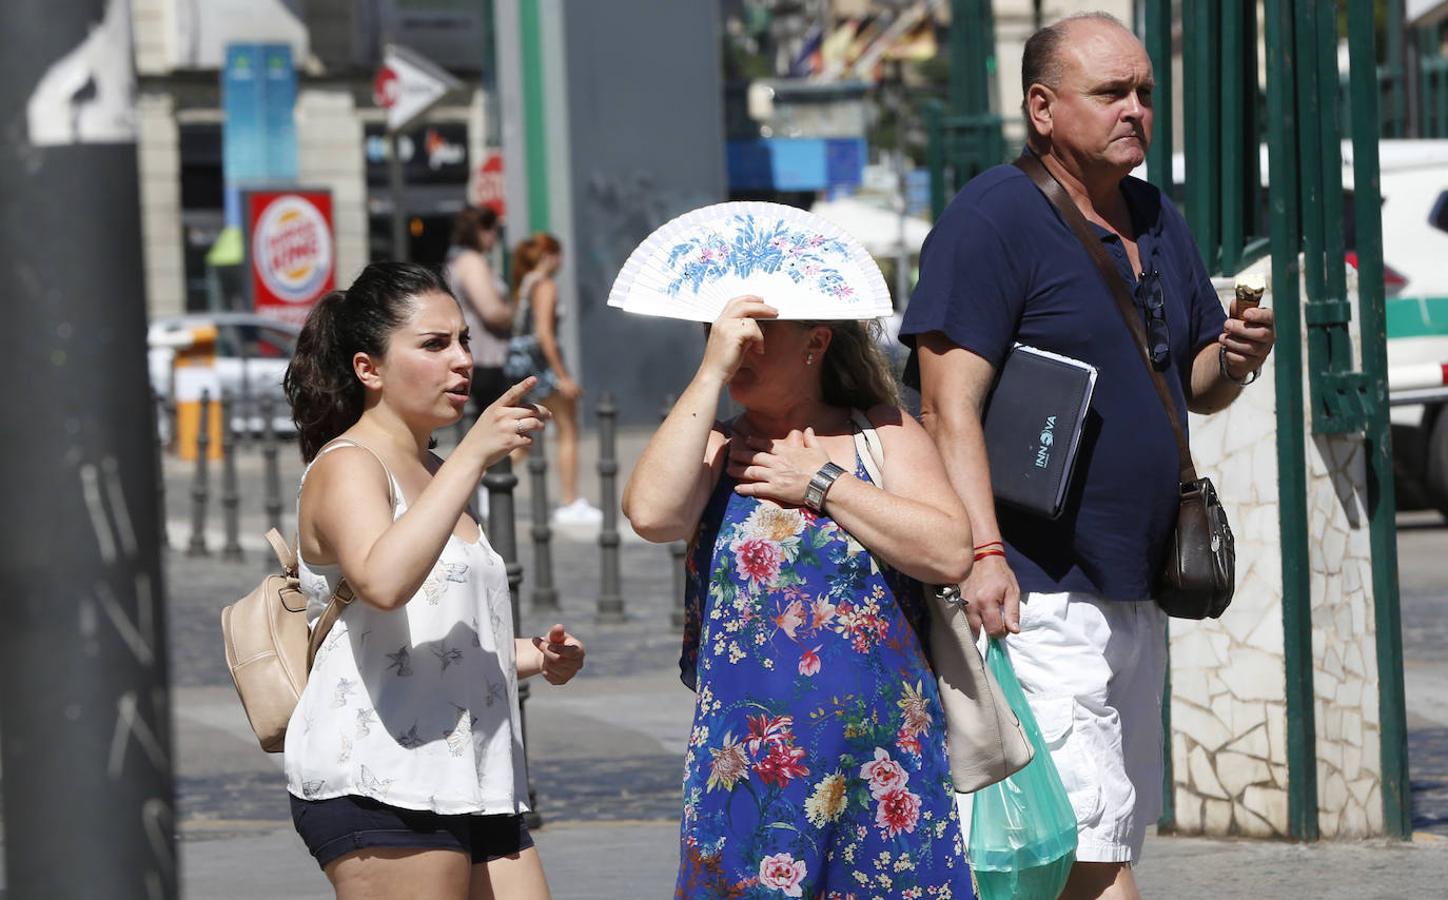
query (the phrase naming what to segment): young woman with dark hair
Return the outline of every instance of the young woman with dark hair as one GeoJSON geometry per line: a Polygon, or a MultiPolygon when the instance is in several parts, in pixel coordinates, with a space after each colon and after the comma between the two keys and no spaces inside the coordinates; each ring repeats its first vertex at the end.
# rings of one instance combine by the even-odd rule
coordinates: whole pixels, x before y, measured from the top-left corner
{"type": "Polygon", "coordinates": [[[483,412],[445,462],[428,450],[433,430],[456,423],[468,398],[473,363],[460,307],[439,275],[420,266],[383,262],[367,267],[348,290],[324,297],[307,319],[285,381],[307,466],[298,495],[299,577],[314,622],[343,578],[355,594],[318,653],[286,736],[285,765],[295,826],[341,898],[386,896],[547,898],[549,888],[523,819],[527,798],[517,694],[517,680],[539,674],[555,685],[568,681],[583,665],[584,645],[557,624],[544,637],[515,641],[505,569],[468,503],[486,467],[530,443],[551,416],[523,399],[533,380],[514,385],[483,412]]]}

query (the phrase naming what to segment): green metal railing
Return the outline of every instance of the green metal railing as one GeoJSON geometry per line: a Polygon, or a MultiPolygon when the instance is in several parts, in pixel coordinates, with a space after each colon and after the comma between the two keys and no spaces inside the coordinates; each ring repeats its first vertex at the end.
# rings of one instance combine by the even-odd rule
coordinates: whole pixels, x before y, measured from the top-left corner
{"type": "MultiPolygon", "coordinates": [[[[1266,117],[1257,93],[1257,3],[1182,0],[1185,139],[1185,215],[1210,270],[1233,275],[1271,250],[1278,335],[1276,364],[1289,783],[1289,834],[1310,841],[1318,837],[1317,763],[1306,479],[1306,425],[1318,435],[1362,433],[1369,457],[1368,497],[1377,633],[1384,817],[1390,834],[1408,837],[1407,771],[1390,445],[1387,419],[1381,227],[1377,146],[1379,135],[1408,133],[1402,75],[1376,63],[1371,0],[1348,2],[1349,78],[1341,85],[1337,66],[1338,20],[1335,0],[1267,0],[1264,5],[1267,71],[1266,117]],[[1355,370],[1350,326],[1352,306],[1346,285],[1341,139],[1346,131],[1353,138],[1362,371],[1355,370]],[[1263,189],[1258,148],[1264,136],[1269,147],[1270,194],[1263,189]],[[1301,349],[1304,323],[1307,337],[1306,360],[1301,349]]],[[[1143,29],[1162,93],[1170,97],[1168,13],[1149,3],[1143,29]]],[[[1422,108],[1436,111],[1431,127],[1448,129],[1448,67],[1424,66],[1422,108]]],[[[1165,191],[1169,186],[1170,146],[1152,148],[1149,175],[1165,191]]]]}
{"type": "MultiPolygon", "coordinates": [[[[1255,3],[1222,3],[1217,0],[1182,0],[1183,31],[1191,36],[1182,46],[1185,146],[1184,212],[1208,269],[1216,274],[1235,274],[1267,254],[1265,199],[1260,174],[1261,115],[1257,81],[1257,9],[1255,3]]],[[[1148,44],[1158,81],[1170,70],[1170,44],[1148,44]]],[[[1158,134],[1169,129],[1170,120],[1157,111],[1158,134]]]]}
{"type": "Polygon", "coordinates": [[[1359,113],[1352,118],[1354,178],[1357,201],[1354,208],[1358,258],[1361,359],[1366,383],[1363,397],[1366,405],[1367,503],[1369,514],[1381,734],[1383,819],[1389,833],[1404,840],[1411,838],[1412,828],[1396,536],[1396,513],[1387,381],[1386,312],[1384,291],[1380,180],[1375,105],[1377,89],[1373,73],[1373,12],[1371,0],[1354,0],[1349,5],[1348,37],[1353,98],[1359,113]]]}
{"type": "Polygon", "coordinates": [[[948,106],[934,101],[922,105],[921,113],[927,134],[927,162],[931,176],[930,193],[932,218],[938,218],[950,197],[975,175],[1006,160],[1001,116],[991,111],[992,79],[996,71],[994,21],[991,0],[952,0],[952,25],[949,38],[950,60],[948,106]]]}
{"type": "Polygon", "coordinates": [[[974,176],[997,164],[1006,161],[1001,117],[993,114],[961,115],[948,115],[940,101],[927,101],[921,111],[927,134],[927,163],[930,173],[930,199],[932,219],[938,218],[952,195],[974,176]]]}
{"type": "Polygon", "coordinates": [[[1271,233],[1277,332],[1278,433],[1288,719],[1289,823],[1292,835],[1309,841],[1317,836],[1316,762],[1304,459],[1306,415],[1316,436],[1362,433],[1368,460],[1367,506],[1370,521],[1381,737],[1383,813],[1387,832],[1403,839],[1410,835],[1410,824],[1390,435],[1388,426],[1378,142],[1383,127],[1377,110],[1382,81],[1375,60],[1372,0],[1348,1],[1349,104],[1339,105],[1337,4],[1332,0],[1267,0],[1268,136],[1272,188],[1271,233]],[[1341,146],[1344,109],[1353,149],[1362,370],[1355,370],[1342,232],[1343,198],[1341,146]],[[1310,403],[1303,404],[1300,345],[1303,323],[1307,330],[1306,368],[1310,403]],[[1306,303],[1299,302],[1299,273],[1306,288],[1306,303]]]}
{"type": "Polygon", "coordinates": [[[1275,382],[1277,409],[1277,450],[1283,598],[1285,697],[1287,710],[1288,834],[1303,841],[1318,839],[1316,754],[1311,627],[1310,567],[1305,463],[1306,453],[1300,310],[1298,249],[1301,239],[1297,174],[1291,149],[1299,124],[1292,74],[1299,62],[1294,37],[1293,3],[1288,0],[1268,0],[1265,6],[1265,31],[1268,54],[1267,96],[1269,129],[1269,168],[1272,181],[1270,231],[1272,245],[1273,305],[1276,311],[1275,382]]]}

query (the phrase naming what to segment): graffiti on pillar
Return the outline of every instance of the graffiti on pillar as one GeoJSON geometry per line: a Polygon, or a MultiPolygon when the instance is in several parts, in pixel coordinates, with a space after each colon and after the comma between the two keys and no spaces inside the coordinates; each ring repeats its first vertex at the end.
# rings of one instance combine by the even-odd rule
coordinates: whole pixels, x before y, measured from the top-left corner
{"type": "MultiPolygon", "coordinates": [[[[126,498],[118,461],[108,455],[99,464],[84,462],[77,466],[83,501],[101,559],[123,584],[129,579],[130,592],[107,578],[97,580],[91,593],[79,603],[77,632],[85,652],[96,653],[96,645],[107,639],[120,641],[140,667],[150,670],[160,664],[162,633],[158,607],[159,593],[141,562],[141,550],[131,507],[126,498]],[[102,630],[109,624],[109,636],[102,630]]],[[[106,775],[113,783],[127,779],[128,764],[146,765],[167,774],[171,767],[166,690],[159,685],[146,694],[134,688],[120,690],[109,710],[115,716],[106,758],[106,775]]],[[[149,797],[143,802],[142,823],[153,853],[153,867],[145,874],[148,886],[174,882],[175,863],[171,840],[174,829],[174,811],[169,797],[149,797]]]]}
{"type": "Polygon", "coordinates": [[[131,57],[131,24],[129,3],[125,0],[108,0],[104,16],[74,48],[50,65],[38,82],[27,102],[27,124],[30,143],[35,146],[59,146],[86,143],[99,144],[134,143],[136,138],[135,107],[136,86],[131,57]]]}

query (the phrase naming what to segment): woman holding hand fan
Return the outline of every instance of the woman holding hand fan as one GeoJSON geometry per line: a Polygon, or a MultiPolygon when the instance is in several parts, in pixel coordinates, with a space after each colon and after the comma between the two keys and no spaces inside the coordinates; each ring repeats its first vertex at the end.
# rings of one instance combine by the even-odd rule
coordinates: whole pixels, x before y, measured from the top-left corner
{"type": "Polygon", "coordinates": [[[682,678],[698,695],[686,760],[678,896],[750,896],[759,888],[813,898],[870,889],[891,896],[972,896],[945,749],[945,721],[923,649],[925,612],[922,584],[962,581],[971,563],[970,527],[927,433],[899,408],[894,380],[863,319],[889,311],[889,298],[878,270],[856,243],[805,213],[765,204],[726,204],[693,213],[661,230],[661,262],[641,260],[658,236],[641,246],[616,284],[610,305],[713,322],[698,372],[646,449],[625,490],[623,510],[640,536],[660,542],[690,538],[682,678]],[[708,291],[768,283],[781,273],[793,289],[735,298],[710,312],[708,291]],[[668,267],[684,272],[702,256],[717,273],[669,291],[668,267]],[[745,412],[729,422],[716,421],[719,392],[725,387],[745,412]],[[876,439],[882,453],[858,449],[876,439]]]}

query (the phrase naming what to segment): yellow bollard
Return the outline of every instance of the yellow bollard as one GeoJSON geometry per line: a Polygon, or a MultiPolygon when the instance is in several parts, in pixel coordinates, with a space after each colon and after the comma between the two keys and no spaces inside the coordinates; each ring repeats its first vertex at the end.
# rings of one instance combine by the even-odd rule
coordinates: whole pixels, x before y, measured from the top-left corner
{"type": "Polygon", "coordinates": [[[222,430],[221,381],[215,366],[215,353],[217,330],[214,326],[205,325],[192,328],[190,343],[176,348],[173,364],[172,387],[176,413],[175,448],[180,459],[191,460],[196,459],[201,417],[201,399],[204,391],[208,396],[208,434],[207,457],[210,461],[222,458],[222,430]]]}

